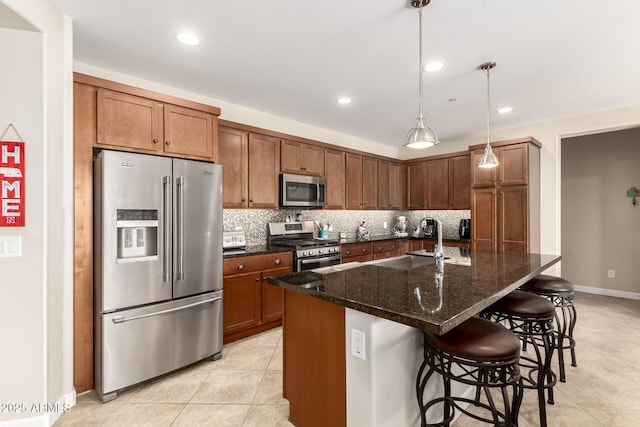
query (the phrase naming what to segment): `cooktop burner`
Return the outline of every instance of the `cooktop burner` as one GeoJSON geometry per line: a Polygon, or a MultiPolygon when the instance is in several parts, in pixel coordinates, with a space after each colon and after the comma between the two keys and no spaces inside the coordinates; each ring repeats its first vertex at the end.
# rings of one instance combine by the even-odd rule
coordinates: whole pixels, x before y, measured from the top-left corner
{"type": "Polygon", "coordinates": [[[272,240],[271,245],[283,246],[288,247],[298,248],[309,247],[315,247],[330,246],[339,244],[339,240],[315,239],[302,239],[298,240],[272,240]]]}

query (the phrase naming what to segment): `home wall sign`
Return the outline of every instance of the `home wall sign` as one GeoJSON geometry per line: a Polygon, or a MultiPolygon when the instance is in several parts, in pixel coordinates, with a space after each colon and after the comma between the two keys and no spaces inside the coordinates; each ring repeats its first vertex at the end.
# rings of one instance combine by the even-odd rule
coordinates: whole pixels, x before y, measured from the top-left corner
{"type": "Polygon", "coordinates": [[[17,131],[13,125],[9,124],[0,138],[0,227],[25,227],[25,145],[17,131]],[[13,129],[20,141],[5,141],[5,135],[9,129],[13,129]]]}

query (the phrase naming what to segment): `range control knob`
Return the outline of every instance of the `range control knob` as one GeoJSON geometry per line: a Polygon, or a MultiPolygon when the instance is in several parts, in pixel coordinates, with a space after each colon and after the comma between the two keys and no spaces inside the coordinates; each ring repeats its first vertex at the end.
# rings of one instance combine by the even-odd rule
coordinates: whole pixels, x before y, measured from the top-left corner
{"type": "Polygon", "coordinates": [[[323,252],[323,250],[322,249],[318,249],[318,254],[322,254],[323,252]]]}

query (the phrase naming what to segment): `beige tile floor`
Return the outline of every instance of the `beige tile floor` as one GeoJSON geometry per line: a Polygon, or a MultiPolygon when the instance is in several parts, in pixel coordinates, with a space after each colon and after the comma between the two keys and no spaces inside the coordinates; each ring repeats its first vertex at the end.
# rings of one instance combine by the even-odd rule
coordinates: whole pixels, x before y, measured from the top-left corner
{"type": "MultiPolygon", "coordinates": [[[[215,362],[204,362],[193,367],[122,393],[116,400],[103,404],[99,403],[92,392],[78,396],[76,406],[68,413],[62,415],[55,426],[219,426],[292,426],[287,420],[289,411],[288,402],[282,398],[282,329],[275,329],[224,347],[224,358],[215,362]]],[[[555,405],[547,405],[549,426],[587,427],[592,426],[637,426],[640,412],[640,302],[578,293],[576,297],[578,324],[576,331],[578,367],[567,366],[567,382],[555,386],[555,405]]],[[[520,414],[520,427],[539,426],[536,392],[527,390],[520,414]]],[[[478,422],[465,418],[459,418],[454,427],[476,426],[478,422]]]]}

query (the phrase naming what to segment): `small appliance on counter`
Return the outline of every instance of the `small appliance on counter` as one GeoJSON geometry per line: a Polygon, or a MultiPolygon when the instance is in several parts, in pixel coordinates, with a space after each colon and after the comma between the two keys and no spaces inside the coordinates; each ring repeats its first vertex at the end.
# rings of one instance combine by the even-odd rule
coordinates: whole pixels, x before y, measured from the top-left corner
{"type": "Polygon", "coordinates": [[[471,231],[470,223],[471,219],[462,219],[461,221],[460,219],[459,231],[459,235],[460,239],[470,239],[471,231]]]}
{"type": "Polygon", "coordinates": [[[425,237],[437,237],[438,233],[438,228],[437,221],[433,218],[424,218],[421,222],[421,226],[423,233],[425,237]]]}
{"type": "Polygon", "coordinates": [[[393,229],[393,236],[396,237],[407,237],[408,235],[407,230],[406,232],[407,225],[407,221],[405,216],[399,216],[396,224],[393,229]]]}
{"type": "Polygon", "coordinates": [[[233,253],[238,253],[246,250],[246,241],[245,234],[243,230],[235,230],[231,231],[223,231],[223,252],[226,253],[235,252],[233,253]]]}

